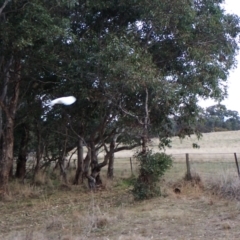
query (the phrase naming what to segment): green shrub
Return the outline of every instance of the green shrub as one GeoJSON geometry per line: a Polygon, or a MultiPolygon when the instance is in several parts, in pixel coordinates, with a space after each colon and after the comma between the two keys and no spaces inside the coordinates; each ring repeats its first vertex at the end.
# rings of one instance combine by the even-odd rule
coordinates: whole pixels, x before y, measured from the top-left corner
{"type": "Polygon", "coordinates": [[[147,154],[137,156],[137,160],[139,161],[139,175],[137,179],[136,179],[134,183],[134,187],[132,191],[134,196],[135,200],[142,200],[151,198],[157,196],[161,195],[161,192],[159,187],[158,184],[160,177],[162,177],[166,170],[170,168],[172,165],[172,160],[171,156],[167,155],[164,153],[154,153],[154,154],[150,151],[146,153],[147,154]]]}

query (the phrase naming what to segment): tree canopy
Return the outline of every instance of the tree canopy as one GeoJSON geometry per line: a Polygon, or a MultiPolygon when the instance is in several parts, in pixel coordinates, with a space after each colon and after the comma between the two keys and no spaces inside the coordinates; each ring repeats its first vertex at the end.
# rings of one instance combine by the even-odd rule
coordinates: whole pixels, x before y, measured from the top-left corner
{"type": "MultiPolygon", "coordinates": [[[[151,1],[141,0],[105,1],[95,0],[87,1],[75,0],[67,1],[63,0],[57,1],[24,0],[12,1],[5,0],[0,3],[0,123],[0,191],[6,194],[9,174],[14,163],[13,158],[17,158],[17,165],[26,166],[27,155],[30,151],[36,153],[37,162],[35,170],[39,171],[41,161],[58,161],[64,176],[63,158],[74,149],[78,147],[78,171],[89,179],[89,184],[99,176],[100,169],[108,163],[110,156],[120,149],[115,143],[121,144],[123,149],[141,145],[143,149],[147,147],[148,137],[159,135],[161,147],[167,145],[171,136],[176,135],[180,137],[194,133],[199,133],[198,123],[202,116],[198,101],[199,97],[221,100],[227,95],[227,79],[230,69],[236,65],[237,43],[240,30],[239,19],[237,15],[226,13],[222,6],[223,0],[205,0],[151,1]],[[74,95],[78,100],[70,107],[59,106],[49,109],[43,102],[53,98],[74,95]],[[96,152],[104,147],[107,157],[100,164],[96,152]],[[84,160],[82,151],[83,146],[88,147],[88,154],[84,160]]],[[[23,177],[24,172],[15,175],[23,177]]],[[[76,183],[79,177],[76,173],[76,183]]]]}

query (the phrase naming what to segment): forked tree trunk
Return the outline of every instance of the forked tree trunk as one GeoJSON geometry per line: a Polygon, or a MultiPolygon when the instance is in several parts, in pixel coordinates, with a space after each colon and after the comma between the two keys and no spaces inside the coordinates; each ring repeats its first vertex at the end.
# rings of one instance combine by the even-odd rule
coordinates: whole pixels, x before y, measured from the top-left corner
{"type": "Polygon", "coordinates": [[[95,189],[95,185],[96,181],[95,178],[94,178],[89,174],[89,170],[91,159],[91,150],[88,146],[88,151],[86,157],[85,157],[83,165],[84,165],[83,168],[82,180],[83,182],[83,177],[86,177],[88,180],[88,185],[91,190],[95,189]]]}
{"type": "Polygon", "coordinates": [[[91,150],[91,177],[95,179],[95,184],[97,185],[101,185],[102,183],[102,181],[100,175],[100,168],[98,167],[98,163],[97,152],[94,141],[93,140],[90,144],[91,150]]]}

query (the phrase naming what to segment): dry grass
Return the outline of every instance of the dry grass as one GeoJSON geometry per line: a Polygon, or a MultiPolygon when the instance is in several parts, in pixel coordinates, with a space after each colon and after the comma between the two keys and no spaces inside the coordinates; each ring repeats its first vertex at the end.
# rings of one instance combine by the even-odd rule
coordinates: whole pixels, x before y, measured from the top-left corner
{"type": "Polygon", "coordinates": [[[217,174],[213,177],[208,179],[208,180],[206,183],[206,188],[214,194],[218,195],[225,198],[232,199],[240,200],[240,178],[232,174],[232,172],[226,171],[219,174],[217,174]]]}
{"type": "MultiPolygon", "coordinates": [[[[206,157],[212,158],[215,154],[214,159],[218,158],[222,158],[223,156],[222,154],[216,155],[216,153],[226,153],[232,154],[235,152],[239,152],[240,138],[240,131],[229,131],[225,132],[221,132],[203,133],[202,137],[199,140],[194,134],[182,140],[177,137],[172,137],[172,147],[166,149],[166,153],[169,154],[177,155],[179,154],[184,156],[185,152],[186,153],[206,154],[205,158],[206,157]],[[193,148],[191,144],[196,143],[201,147],[199,148],[193,148]]],[[[116,158],[128,158],[133,156],[137,149],[131,151],[126,151],[120,152],[116,154],[116,158]]],[[[154,151],[158,151],[158,139],[152,139],[151,144],[150,144],[154,151]]]]}
{"type": "Polygon", "coordinates": [[[167,148],[167,153],[171,154],[190,153],[210,153],[208,154],[215,153],[233,153],[239,151],[240,139],[239,134],[240,136],[240,131],[229,131],[225,132],[220,132],[204,133],[199,141],[195,135],[193,135],[190,137],[186,137],[185,139],[181,140],[175,136],[172,140],[172,148],[168,149],[167,148]],[[193,143],[196,143],[201,147],[198,149],[191,148],[193,143]]]}
{"type": "MultiPolygon", "coordinates": [[[[10,199],[0,202],[0,239],[9,240],[59,239],[64,240],[103,239],[120,240],[137,239],[141,240],[152,239],[239,239],[240,205],[235,196],[239,194],[240,185],[237,178],[233,178],[233,172],[229,169],[230,174],[220,175],[218,179],[217,174],[222,168],[226,170],[226,165],[222,165],[217,162],[191,161],[191,169],[195,171],[194,180],[189,182],[183,180],[186,169],[184,161],[175,162],[173,167],[165,176],[161,184],[162,197],[140,202],[134,202],[131,194],[129,185],[126,180],[131,174],[129,158],[118,158],[115,167],[115,177],[113,181],[104,179],[104,187],[92,194],[85,186],[62,185],[57,178],[51,178],[43,174],[36,177],[37,185],[21,185],[17,182],[10,182],[10,199]],[[203,174],[211,169],[209,176],[203,174]],[[230,193],[231,198],[225,198],[230,193]],[[177,187],[180,191],[174,191],[177,187]],[[210,179],[210,175],[215,177],[210,179]]],[[[202,151],[211,154],[220,150],[224,151],[223,145],[225,145],[228,152],[237,152],[239,144],[239,132],[210,133],[203,136],[203,142],[200,149],[192,149],[196,151],[202,151]]],[[[185,139],[182,143],[177,139],[173,139],[173,148],[166,151],[179,152],[191,152],[191,141],[195,142],[196,139],[185,139]]],[[[133,158],[133,170],[136,175],[137,163],[133,158]]],[[[68,174],[70,184],[74,176],[73,171],[68,174]]],[[[105,168],[102,175],[106,175],[105,168]]]]}
{"type": "Polygon", "coordinates": [[[43,190],[39,187],[35,185],[25,184],[20,183],[17,181],[15,181],[10,183],[10,191],[9,195],[13,200],[17,198],[35,198],[39,197],[42,193],[43,190]]]}
{"type": "MultiPolygon", "coordinates": [[[[70,191],[55,190],[54,193],[45,191],[34,197],[24,197],[20,198],[13,197],[11,201],[5,202],[1,202],[0,215],[0,239],[6,240],[15,239],[21,240],[46,239],[67,239],[71,240],[84,239],[111,239],[115,240],[124,239],[215,239],[237,239],[239,232],[238,228],[240,217],[240,210],[239,203],[221,198],[216,195],[212,195],[205,191],[205,187],[202,183],[201,177],[195,174],[193,181],[187,182],[183,180],[173,181],[172,182],[166,181],[162,183],[162,191],[165,197],[155,198],[150,200],[139,202],[134,202],[128,186],[119,177],[112,182],[107,182],[108,187],[95,193],[89,193],[82,189],[81,186],[72,186],[70,191]],[[177,187],[181,189],[181,193],[175,193],[174,190],[177,187]]],[[[29,186],[29,191],[37,191],[30,186],[29,186]]],[[[17,190],[17,185],[13,188],[17,190]]]]}

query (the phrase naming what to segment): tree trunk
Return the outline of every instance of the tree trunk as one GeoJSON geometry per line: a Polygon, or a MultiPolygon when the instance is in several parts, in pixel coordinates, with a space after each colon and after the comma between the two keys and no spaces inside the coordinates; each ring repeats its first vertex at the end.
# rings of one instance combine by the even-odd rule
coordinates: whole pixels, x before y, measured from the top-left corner
{"type": "Polygon", "coordinates": [[[13,137],[14,123],[12,119],[10,118],[11,119],[7,119],[7,122],[6,129],[3,134],[4,135],[1,148],[0,170],[0,195],[3,196],[7,194],[8,194],[8,184],[10,172],[13,164],[13,137]]]}
{"type": "Polygon", "coordinates": [[[33,177],[35,180],[35,177],[38,173],[40,169],[40,163],[42,155],[42,146],[41,148],[42,141],[41,134],[39,129],[37,129],[37,142],[36,157],[36,162],[34,171],[34,175],[33,177]]]}
{"type": "Polygon", "coordinates": [[[62,177],[65,184],[68,184],[67,175],[65,163],[66,163],[66,158],[67,157],[64,156],[60,157],[59,161],[60,173],[62,177]]]}
{"type": "MultiPolygon", "coordinates": [[[[91,181],[93,177],[94,181],[95,186],[94,187],[97,185],[103,184],[102,183],[100,176],[99,177],[100,172],[97,166],[98,166],[98,162],[97,153],[94,141],[92,141],[90,142],[91,154],[91,179],[87,179],[91,181]]],[[[94,184],[91,182],[92,186],[94,184]]],[[[90,186],[90,183],[89,184],[90,186]]]]}
{"type": "Polygon", "coordinates": [[[145,106],[145,114],[143,126],[143,133],[141,138],[142,140],[142,150],[141,154],[146,154],[148,150],[148,132],[149,118],[148,101],[148,91],[146,87],[145,92],[146,90],[145,106]]]}
{"type": "Polygon", "coordinates": [[[91,159],[91,150],[88,146],[88,151],[86,157],[85,157],[83,166],[84,170],[82,176],[82,180],[83,182],[83,177],[86,177],[88,180],[88,184],[90,189],[93,190],[95,189],[95,185],[96,181],[95,178],[94,178],[90,175],[89,174],[89,170],[91,159]]]}
{"type": "Polygon", "coordinates": [[[60,172],[60,173],[63,178],[64,183],[67,184],[68,184],[67,176],[66,165],[67,160],[66,156],[66,152],[68,137],[68,129],[69,128],[65,127],[65,136],[66,136],[63,143],[63,149],[60,149],[60,152],[62,152],[62,154],[59,160],[60,172]]]}
{"type": "Polygon", "coordinates": [[[29,141],[29,133],[28,129],[25,124],[24,124],[23,128],[24,130],[22,134],[22,137],[20,146],[19,153],[17,161],[16,173],[15,174],[16,178],[23,180],[25,176],[26,172],[26,168],[27,154],[27,145],[29,141]]]}
{"type": "Polygon", "coordinates": [[[79,179],[80,179],[83,172],[83,142],[82,138],[79,138],[78,141],[78,148],[77,154],[78,156],[77,167],[74,183],[76,185],[80,184],[79,183],[79,179]]]}
{"type": "Polygon", "coordinates": [[[114,175],[113,172],[114,174],[114,151],[116,143],[116,138],[113,138],[110,144],[110,151],[109,149],[110,153],[109,156],[108,169],[107,176],[109,179],[113,179],[114,175]]]}
{"type": "Polygon", "coordinates": [[[20,61],[15,61],[13,65],[13,57],[6,63],[6,69],[4,69],[5,75],[3,81],[3,87],[1,91],[0,102],[0,106],[3,111],[5,115],[5,119],[1,117],[1,121],[5,122],[1,122],[2,126],[0,139],[0,194],[3,197],[8,194],[8,187],[9,175],[13,165],[13,155],[14,133],[14,121],[16,113],[19,95],[20,87],[20,72],[21,68],[20,61]],[[12,68],[16,71],[10,73],[10,68],[12,68]],[[11,85],[11,91],[8,91],[11,85]]]}
{"type": "Polygon", "coordinates": [[[148,139],[146,134],[144,133],[141,138],[142,140],[142,150],[141,154],[146,154],[147,153],[148,145],[148,139]]]}

